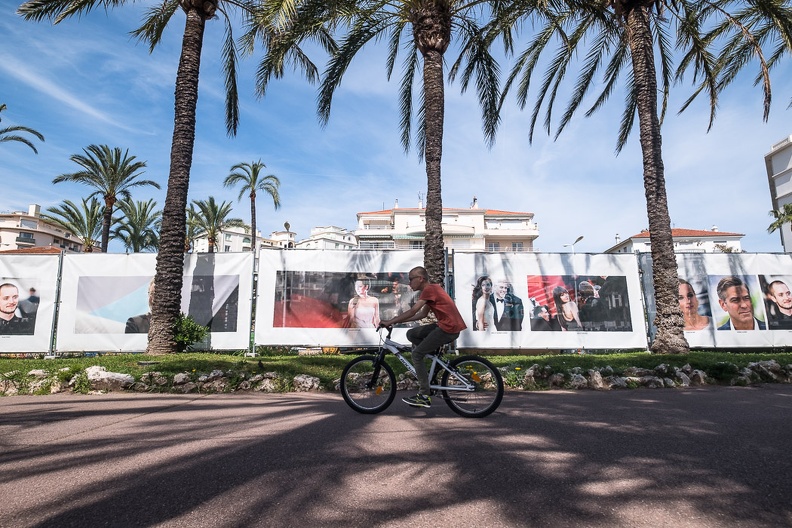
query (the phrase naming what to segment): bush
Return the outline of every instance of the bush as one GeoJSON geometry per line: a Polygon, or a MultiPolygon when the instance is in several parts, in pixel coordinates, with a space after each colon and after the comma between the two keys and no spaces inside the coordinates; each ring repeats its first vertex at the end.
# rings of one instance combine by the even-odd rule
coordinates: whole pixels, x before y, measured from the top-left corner
{"type": "Polygon", "coordinates": [[[208,333],[208,329],[195,321],[191,316],[180,313],[174,326],[174,338],[178,352],[182,352],[191,350],[192,345],[205,339],[208,333]]]}

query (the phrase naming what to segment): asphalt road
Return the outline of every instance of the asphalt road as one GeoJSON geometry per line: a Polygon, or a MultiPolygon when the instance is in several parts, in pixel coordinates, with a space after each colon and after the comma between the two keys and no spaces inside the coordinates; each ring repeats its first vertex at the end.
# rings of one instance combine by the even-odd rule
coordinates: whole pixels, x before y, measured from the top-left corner
{"type": "Polygon", "coordinates": [[[19,396],[0,398],[0,527],[96,527],[100,526],[225,527],[256,526],[299,527],[403,526],[566,527],[612,526],[769,527],[792,526],[792,385],[768,385],[751,388],[714,387],[678,390],[508,392],[499,411],[485,419],[463,419],[438,402],[431,410],[414,410],[397,401],[380,416],[355,414],[337,394],[142,395],[138,394],[19,396]]]}

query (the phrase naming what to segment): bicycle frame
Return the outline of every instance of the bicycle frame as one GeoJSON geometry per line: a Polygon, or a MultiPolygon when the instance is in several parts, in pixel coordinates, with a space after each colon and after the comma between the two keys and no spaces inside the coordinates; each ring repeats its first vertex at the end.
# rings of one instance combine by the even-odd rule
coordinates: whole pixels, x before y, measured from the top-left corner
{"type": "MultiPolygon", "coordinates": [[[[451,377],[464,386],[443,386],[436,384],[430,384],[430,389],[435,390],[471,392],[475,391],[475,385],[470,383],[446,362],[441,359],[437,354],[428,355],[432,360],[428,375],[430,381],[435,379],[435,375],[439,374],[443,370],[447,371],[451,377]]],[[[406,358],[401,352],[407,346],[390,339],[392,328],[388,328],[387,336],[383,337],[380,335],[381,342],[379,348],[378,361],[384,361],[385,351],[392,353],[414,376],[416,373],[415,368],[411,361],[406,358]]]]}

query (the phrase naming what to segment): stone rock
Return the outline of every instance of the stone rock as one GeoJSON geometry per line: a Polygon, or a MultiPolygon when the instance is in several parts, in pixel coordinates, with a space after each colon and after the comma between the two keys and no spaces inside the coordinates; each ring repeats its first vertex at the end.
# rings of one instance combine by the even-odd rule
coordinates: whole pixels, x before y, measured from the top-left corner
{"type": "Polygon", "coordinates": [[[596,390],[604,390],[608,388],[605,384],[601,373],[597,370],[592,369],[588,371],[589,377],[589,381],[588,383],[590,388],[596,390]]]}
{"type": "Polygon", "coordinates": [[[206,375],[201,375],[198,379],[198,383],[203,383],[212,382],[219,379],[223,377],[224,375],[223,371],[219,370],[213,370],[210,374],[206,375]]]}
{"type": "Polygon", "coordinates": [[[664,388],[664,383],[662,379],[656,376],[652,375],[648,375],[646,376],[642,376],[639,380],[640,385],[647,388],[664,388]]]}
{"type": "Polygon", "coordinates": [[[582,374],[576,373],[571,375],[569,383],[569,386],[574,389],[582,389],[588,387],[588,381],[582,374]]]}
{"type": "Polygon", "coordinates": [[[195,382],[187,382],[186,383],[179,385],[174,386],[173,389],[174,391],[185,394],[193,392],[197,390],[198,386],[195,382]]]}
{"type": "Polygon", "coordinates": [[[549,376],[548,381],[550,388],[557,387],[563,387],[564,383],[564,375],[560,373],[556,373],[549,376]]]}
{"type": "Polygon", "coordinates": [[[235,390],[240,391],[247,391],[251,389],[251,382],[247,380],[244,380],[238,384],[235,390]]]}
{"type": "Polygon", "coordinates": [[[623,377],[633,378],[639,378],[654,375],[654,371],[648,369],[636,367],[626,367],[622,373],[623,377]]]}
{"type": "Polygon", "coordinates": [[[703,385],[707,384],[707,378],[706,373],[698,369],[692,371],[690,378],[690,385],[703,385]]]}
{"type": "Polygon", "coordinates": [[[611,375],[606,377],[605,381],[610,389],[624,389],[628,388],[626,379],[620,376],[611,375]]]}
{"type": "Polygon", "coordinates": [[[611,376],[615,373],[614,372],[613,368],[609,365],[606,366],[599,369],[600,374],[606,377],[611,376]]]}
{"type": "MultiPolygon", "coordinates": [[[[249,379],[250,383],[254,384],[259,382],[264,379],[264,376],[261,374],[255,374],[250,380],[249,379]]],[[[340,383],[340,379],[336,381],[340,383]]]]}
{"type": "Polygon", "coordinates": [[[319,378],[311,376],[305,374],[301,374],[294,377],[293,382],[293,387],[296,392],[305,392],[317,390],[321,389],[321,381],[319,378]]]}
{"type": "Polygon", "coordinates": [[[45,370],[39,369],[35,369],[30,371],[29,371],[27,375],[32,377],[43,378],[48,377],[49,373],[45,370]]]}
{"type": "Polygon", "coordinates": [[[163,375],[159,372],[147,372],[142,375],[140,381],[146,384],[150,385],[165,386],[168,382],[167,377],[163,375]]]}
{"type": "Polygon", "coordinates": [[[173,383],[175,385],[182,385],[187,383],[191,381],[191,375],[188,373],[183,373],[185,372],[181,373],[177,373],[175,376],[174,374],[173,383]]]}
{"type": "Polygon", "coordinates": [[[569,373],[575,375],[581,375],[583,371],[581,367],[576,366],[569,370],[569,373]]]}
{"type": "Polygon", "coordinates": [[[264,378],[254,389],[255,391],[259,391],[263,392],[270,393],[278,392],[279,389],[275,379],[269,378],[264,378]]]}
{"type": "Polygon", "coordinates": [[[139,382],[134,383],[131,387],[131,391],[132,390],[136,392],[146,392],[150,390],[150,386],[143,382],[139,382]]]}
{"type": "Polygon", "coordinates": [[[206,392],[225,392],[228,388],[228,378],[222,377],[221,378],[217,378],[205,383],[201,384],[200,390],[206,392]]]}
{"type": "Polygon", "coordinates": [[[90,383],[92,390],[99,391],[110,391],[121,390],[132,386],[135,381],[133,376],[127,374],[111,372],[107,371],[105,367],[97,366],[92,366],[85,369],[86,375],[90,383]]]}
{"type": "Polygon", "coordinates": [[[692,374],[693,370],[693,369],[690,364],[685,364],[681,369],[682,372],[689,376],[692,374]]]}
{"type": "Polygon", "coordinates": [[[675,377],[678,381],[679,386],[684,387],[689,387],[691,382],[689,376],[684,372],[680,369],[676,369],[675,377]]]}
{"type": "Polygon", "coordinates": [[[664,364],[657,365],[654,369],[655,374],[659,377],[667,377],[675,373],[673,368],[667,364],[663,363],[664,364]]]}
{"type": "Polygon", "coordinates": [[[676,387],[676,382],[672,379],[668,377],[666,377],[662,379],[665,386],[665,387],[672,388],[676,387]]]}

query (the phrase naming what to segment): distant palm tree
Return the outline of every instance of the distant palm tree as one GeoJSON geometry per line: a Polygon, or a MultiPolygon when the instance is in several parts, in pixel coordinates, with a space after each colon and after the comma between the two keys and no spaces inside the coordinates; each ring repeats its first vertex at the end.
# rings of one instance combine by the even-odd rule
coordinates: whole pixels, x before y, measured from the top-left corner
{"type": "Polygon", "coordinates": [[[771,210],[768,214],[774,218],[774,220],[768,227],[768,233],[772,233],[776,231],[782,231],[783,227],[788,224],[792,227],[792,203],[788,204],[784,204],[780,210],[771,210]]]}
{"type": "Polygon", "coordinates": [[[118,202],[118,208],[124,216],[118,219],[118,224],[113,231],[113,237],[122,241],[126,250],[134,252],[155,251],[159,248],[158,234],[161,221],[162,211],[156,209],[156,202],[150,198],[147,202],[139,201],[123,200],[118,202]]]}
{"type": "Polygon", "coordinates": [[[50,207],[46,209],[47,213],[43,213],[42,217],[58,225],[68,232],[72,233],[82,241],[83,251],[87,253],[92,252],[96,242],[102,231],[102,209],[101,204],[95,197],[91,197],[90,202],[84,198],[79,206],[66,199],[62,204],[56,207],[50,207]]]}
{"type": "MultiPolygon", "coordinates": [[[[5,142],[13,141],[22,143],[28,146],[37,154],[38,152],[34,144],[27,138],[17,134],[20,132],[31,134],[43,142],[44,140],[44,136],[35,130],[31,128],[23,126],[12,126],[10,127],[0,128],[0,143],[5,142]]],[[[0,104],[0,112],[1,112],[7,109],[6,104],[0,104]]]]}
{"type": "Polygon", "coordinates": [[[193,200],[187,212],[187,222],[195,225],[197,238],[207,237],[210,254],[216,250],[218,238],[223,230],[230,227],[247,227],[242,219],[236,218],[227,218],[232,211],[230,202],[224,202],[218,205],[215,200],[211,195],[208,200],[193,200]]]}
{"type": "Polygon", "coordinates": [[[142,186],[153,186],[159,190],[160,186],[157,182],[150,180],[136,180],[142,174],[138,172],[146,166],[145,162],[135,161],[136,157],[128,155],[128,150],[122,153],[121,149],[117,147],[112,149],[106,145],[91,145],[83,150],[84,154],[75,154],[69,158],[84,169],[74,173],[63,174],[53,179],[53,183],[68,182],[81,183],[97,189],[88,197],[99,196],[104,200],[105,207],[103,217],[101,248],[102,252],[107,252],[110,235],[114,206],[119,199],[131,199],[130,189],[142,186]]]}
{"type": "Polygon", "coordinates": [[[276,210],[280,207],[279,186],[281,181],[273,174],[262,176],[262,169],[267,167],[259,159],[257,162],[249,163],[239,163],[231,168],[232,173],[227,176],[223,185],[227,187],[242,184],[238,198],[239,201],[247,193],[250,199],[251,215],[252,249],[255,258],[257,254],[256,227],[257,229],[256,208],[257,191],[261,191],[271,196],[276,210]]]}

